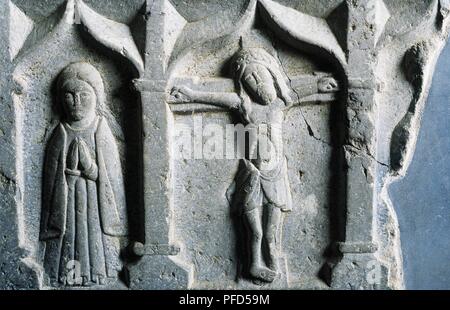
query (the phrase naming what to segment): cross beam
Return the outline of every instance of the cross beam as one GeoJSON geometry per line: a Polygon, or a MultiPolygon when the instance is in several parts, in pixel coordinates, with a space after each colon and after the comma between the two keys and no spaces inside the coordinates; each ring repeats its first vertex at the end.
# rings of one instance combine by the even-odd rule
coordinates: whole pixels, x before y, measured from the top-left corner
{"type": "Polygon", "coordinates": [[[331,286],[337,289],[347,289],[349,284],[361,289],[387,288],[387,268],[375,258],[375,253],[378,249],[375,236],[376,179],[378,166],[376,159],[377,153],[377,130],[376,125],[377,109],[376,47],[385,25],[390,16],[383,0],[346,0],[348,15],[347,29],[348,63],[347,71],[348,83],[346,117],[348,130],[344,148],[347,171],[346,179],[345,224],[345,240],[338,243],[338,248],[343,257],[332,272],[331,286]],[[378,276],[370,280],[368,275],[376,271],[378,276]]]}
{"type": "MultiPolygon", "coordinates": [[[[234,80],[226,78],[215,78],[185,77],[177,77],[172,80],[172,85],[184,85],[195,91],[210,92],[222,92],[231,93],[236,92],[234,80]]],[[[290,83],[293,89],[293,91],[291,95],[294,101],[298,99],[296,93],[301,93],[303,87],[313,87],[310,85],[317,85],[319,80],[324,77],[332,77],[332,75],[327,73],[317,73],[309,75],[307,74],[297,76],[290,78],[290,83]]],[[[197,112],[229,112],[229,110],[221,107],[196,103],[188,103],[186,104],[175,104],[171,105],[171,112],[178,114],[197,112]]],[[[308,105],[315,102],[332,102],[337,100],[337,93],[333,92],[334,93],[317,93],[300,99],[300,105],[308,105]]]]}

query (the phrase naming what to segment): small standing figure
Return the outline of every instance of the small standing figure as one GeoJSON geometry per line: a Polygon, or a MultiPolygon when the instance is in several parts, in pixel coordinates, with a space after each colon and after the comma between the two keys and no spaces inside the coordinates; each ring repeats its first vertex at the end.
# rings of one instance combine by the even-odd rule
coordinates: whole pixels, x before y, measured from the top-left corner
{"type": "Polygon", "coordinates": [[[121,267],[119,256],[119,236],[127,235],[126,203],[122,172],[117,145],[105,118],[97,114],[97,108],[104,104],[104,87],[101,75],[93,66],[87,63],[74,63],[65,68],[60,75],[57,82],[58,100],[64,112],[64,118],[54,131],[47,147],[43,180],[43,204],[41,216],[41,226],[40,239],[45,242],[44,261],[44,269],[52,286],[80,286],[103,285],[116,278],[121,267]]]}
{"type": "MultiPolygon", "coordinates": [[[[231,198],[232,206],[244,217],[250,241],[250,266],[249,273],[251,277],[258,281],[273,282],[279,271],[278,261],[279,255],[277,244],[283,214],[292,210],[291,194],[288,177],[286,160],[283,148],[283,122],[287,110],[300,102],[294,102],[291,96],[292,92],[281,72],[280,67],[275,58],[262,48],[242,49],[236,54],[232,63],[233,67],[234,78],[238,93],[217,93],[196,91],[184,86],[177,86],[172,89],[171,96],[172,103],[198,103],[209,104],[224,107],[237,113],[240,117],[242,124],[246,126],[250,135],[247,143],[246,158],[242,160],[240,169],[233,184],[227,194],[231,198]]],[[[335,92],[339,89],[337,83],[333,78],[325,77],[317,81],[314,87],[306,87],[299,96],[305,97],[318,93],[326,93],[335,92]]]]}

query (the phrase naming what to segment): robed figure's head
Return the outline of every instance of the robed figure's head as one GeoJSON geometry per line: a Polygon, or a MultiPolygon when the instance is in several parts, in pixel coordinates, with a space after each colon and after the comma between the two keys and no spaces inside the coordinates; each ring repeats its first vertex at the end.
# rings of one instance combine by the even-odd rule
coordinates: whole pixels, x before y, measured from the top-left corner
{"type": "Polygon", "coordinates": [[[96,107],[103,104],[104,96],[104,87],[102,78],[97,69],[90,64],[82,62],[71,64],[64,69],[59,76],[57,84],[58,98],[66,117],[67,121],[80,121],[86,118],[92,117],[96,112],[96,107]]]}

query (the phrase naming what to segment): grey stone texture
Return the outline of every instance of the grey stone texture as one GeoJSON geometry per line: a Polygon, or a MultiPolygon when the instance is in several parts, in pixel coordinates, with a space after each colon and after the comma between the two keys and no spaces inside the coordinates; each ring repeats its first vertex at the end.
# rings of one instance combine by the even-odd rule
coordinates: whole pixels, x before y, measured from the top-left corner
{"type": "Polygon", "coordinates": [[[184,1],[178,0],[1,0],[0,5],[0,219],[0,289],[405,289],[399,222],[389,194],[390,185],[408,175],[437,61],[448,37],[450,0],[323,0],[319,1],[277,0],[184,1]],[[224,154],[230,143],[226,129],[246,128],[249,136],[237,147],[242,157],[224,154]],[[180,128],[193,130],[188,149],[180,133],[180,128]]]}

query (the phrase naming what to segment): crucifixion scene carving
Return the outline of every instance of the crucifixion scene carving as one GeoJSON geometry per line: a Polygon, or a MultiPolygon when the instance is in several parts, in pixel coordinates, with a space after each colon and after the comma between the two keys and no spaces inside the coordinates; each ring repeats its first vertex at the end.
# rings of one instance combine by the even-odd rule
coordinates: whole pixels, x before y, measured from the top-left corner
{"type": "Polygon", "coordinates": [[[337,81],[330,77],[312,77],[304,87],[299,86],[295,97],[275,58],[262,48],[242,48],[234,55],[232,63],[235,83],[239,93],[213,92],[197,91],[182,85],[174,87],[171,93],[173,98],[172,103],[199,103],[219,106],[237,114],[242,124],[246,125],[251,132],[244,153],[248,155],[241,163],[241,167],[229,192],[231,206],[243,217],[249,236],[249,274],[256,280],[272,283],[279,272],[278,262],[279,238],[283,214],[292,211],[292,200],[285,156],[283,150],[283,124],[285,115],[291,107],[302,104],[301,100],[316,93],[332,93],[338,90],[337,81]],[[263,242],[268,252],[264,261],[263,242]],[[264,136],[262,126],[267,129],[264,136]]]}
{"type": "MultiPolygon", "coordinates": [[[[409,253],[422,253],[430,242],[417,243],[412,237],[415,228],[433,221],[443,232],[447,224],[437,198],[430,209],[430,219],[415,216],[419,209],[402,196],[412,185],[431,178],[440,184],[429,168],[422,179],[414,170],[434,137],[425,121],[435,118],[436,105],[447,95],[439,82],[445,75],[450,1],[337,0],[323,1],[273,0],[186,1],[182,0],[6,0],[0,2],[0,36],[1,91],[0,150],[0,228],[4,237],[0,242],[0,288],[73,290],[86,289],[157,290],[203,289],[358,289],[363,290],[432,287],[424,278],[424,256],[416,260],[409,253]]],[[[423,196],[448,198],[445,184],[423,196]]],[[[450,285],[441,267],[440,279],[433,287],[450,285]]],[[[429,240],[440,241],[438,232],[423,231],[429,240]]],[[[445,148],[445,137],[440,136],[436,148],[445,148]]],[[[435,266],[445,260],[436,253],[435,266]]]]}

